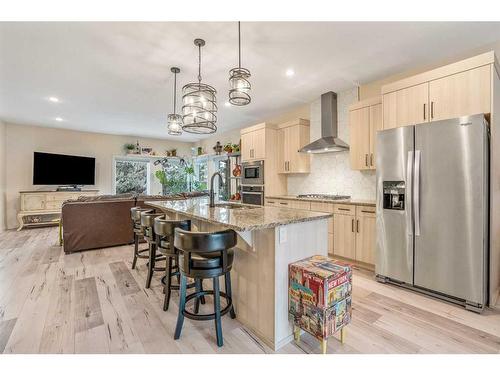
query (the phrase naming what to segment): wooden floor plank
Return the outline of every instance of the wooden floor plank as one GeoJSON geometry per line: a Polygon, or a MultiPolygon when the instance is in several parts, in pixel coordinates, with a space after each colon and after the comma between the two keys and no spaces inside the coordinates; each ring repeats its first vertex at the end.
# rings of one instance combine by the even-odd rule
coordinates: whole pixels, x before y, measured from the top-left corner
{"type": "Polygon", "coordinates": [[[53,290],[50,299],[49,309],[43,332],[39,350],[40,353],[74,353],[75,349],[74,342],[74,335],[72,303],[74,298],[73,282],[75,278],[71,275],[67,275],[63,269],[61,269],[58,276],[57,285],[53,290]]]}
{"type": "Polygon", "coordinates": [[[90,277],[74,281],[75,295],[75,308],[74,312],[75,320],[75,332],[85,331],[104,324],[100,303],[98,295],[95,277],[90,277]]]}
{"type": "Polygon", "coordinates": [[[8,341],[17,319],[9,319],[11,320],[0,321],[0,353],[4,353],[3,352],[8,341]]]}

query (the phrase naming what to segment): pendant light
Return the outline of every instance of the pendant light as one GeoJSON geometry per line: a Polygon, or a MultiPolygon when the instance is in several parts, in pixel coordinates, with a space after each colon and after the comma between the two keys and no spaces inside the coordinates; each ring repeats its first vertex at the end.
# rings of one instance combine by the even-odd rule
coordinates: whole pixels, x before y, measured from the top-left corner
{"type": "Polygon", "coordinates": [[[181,114],[176,114],[176,76],[180,71],[180,69],[176,67],[171,67],[171,72],[174,73],[174,80],[173,103],[173,114],[169,114],[167,120],[167,124],[168,134],[177,136],[182,134],[182,122],[183,122],[181,114]]]}
{"type": "Polygon", "coordinates": [[[231,69],[229,73],[230,75],[229,82],[230,86],[229,95],[229,102],[234,105],[239,106],[243,106],[249,104],[251,100],[249,93],[251,89],[251,85],[248,79],[251,75],[249,70],[241,67],[241,39],[240,22],[238,22],[238,54],[239,64],[237,68],[231,69]]]}
{"type": "Polygon", "coordinates": [[[182,128],[185,132],[197,134],[208,134],[215,133],[217,129],[216,124],[217,119],[216,114],[217,110],[216,97],[216,90],[212,86],[201,83],[201,47],[205,45],[204,39],[195,39],[194,44],[198,47],[199,57],[198,82],[186,84],[183,88],[183,105],[182,109],[183,113],[183,124],[182,128]]]}

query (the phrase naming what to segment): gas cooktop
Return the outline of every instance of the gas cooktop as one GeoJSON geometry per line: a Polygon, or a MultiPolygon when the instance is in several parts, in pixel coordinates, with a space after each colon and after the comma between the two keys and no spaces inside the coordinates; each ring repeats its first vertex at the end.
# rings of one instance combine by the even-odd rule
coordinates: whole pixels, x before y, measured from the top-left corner
{"type": "Polygon", "coordinates": [[[335,200],[344,200],[352,198],[350,196],[342,195],[322,194],[300,194],[302,195],[297,195],[297,198],[305,198],[316,199],[335,200]]]}

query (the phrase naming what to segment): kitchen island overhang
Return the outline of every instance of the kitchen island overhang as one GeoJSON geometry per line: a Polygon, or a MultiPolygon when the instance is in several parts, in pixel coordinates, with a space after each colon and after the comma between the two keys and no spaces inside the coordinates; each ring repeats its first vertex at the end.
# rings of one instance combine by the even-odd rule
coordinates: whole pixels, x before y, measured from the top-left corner
{"type": "Polygon", "coordinates": [[[234,229],[238,234],[238,239],[231,276],[233,287],[233,300],[238,320],[271,348],[277,350],[293,339],[292,325],[288,318],[288,264],[313,255],[327,255],[328,243],[328,220],[333,214],[286,208],[238,205],[230,204],[220,204],[210,209],[207,197],[174,201],[149,201],[144,203],[161,211],[174,220],[191,219],[193,231],[212,232],[227,229],[234,229]]]}

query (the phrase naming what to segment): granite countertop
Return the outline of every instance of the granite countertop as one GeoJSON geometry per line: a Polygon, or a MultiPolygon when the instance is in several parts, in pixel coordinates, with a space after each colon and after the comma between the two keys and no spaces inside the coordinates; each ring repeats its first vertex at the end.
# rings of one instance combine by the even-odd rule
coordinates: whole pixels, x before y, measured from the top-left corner
{"type": "Polygon", "coordinates": [[[278,199],[295,200],[302,201],[317,202],[326,203],[347,204],[365,206],[375,206],[376,204],[375,200],[364,200],[354,199],[336,200],[316,198],[300,198],[296,196],[290,196],[287,195],[283,196],[266,196],[265,199],[278,199]]]}
{"type": "MultiPolygon", "coordinates": [[[[251,208],[238,209],[223,207],[218,207],[210,208],[208,196],[198,198],[189,198],[184,200],[166,201],[146,201],[145,204],[164,211],[179,213],[190,218],[202,220],[211,223],[219,224],[237,231],[246,231],[277,227],[282,225],[330,218],[333,214],[296,209],[273,207],[243,205],[242,206],[251,208]]],[[[216,202],[222,204],[229,202],[216,202]]]]}

